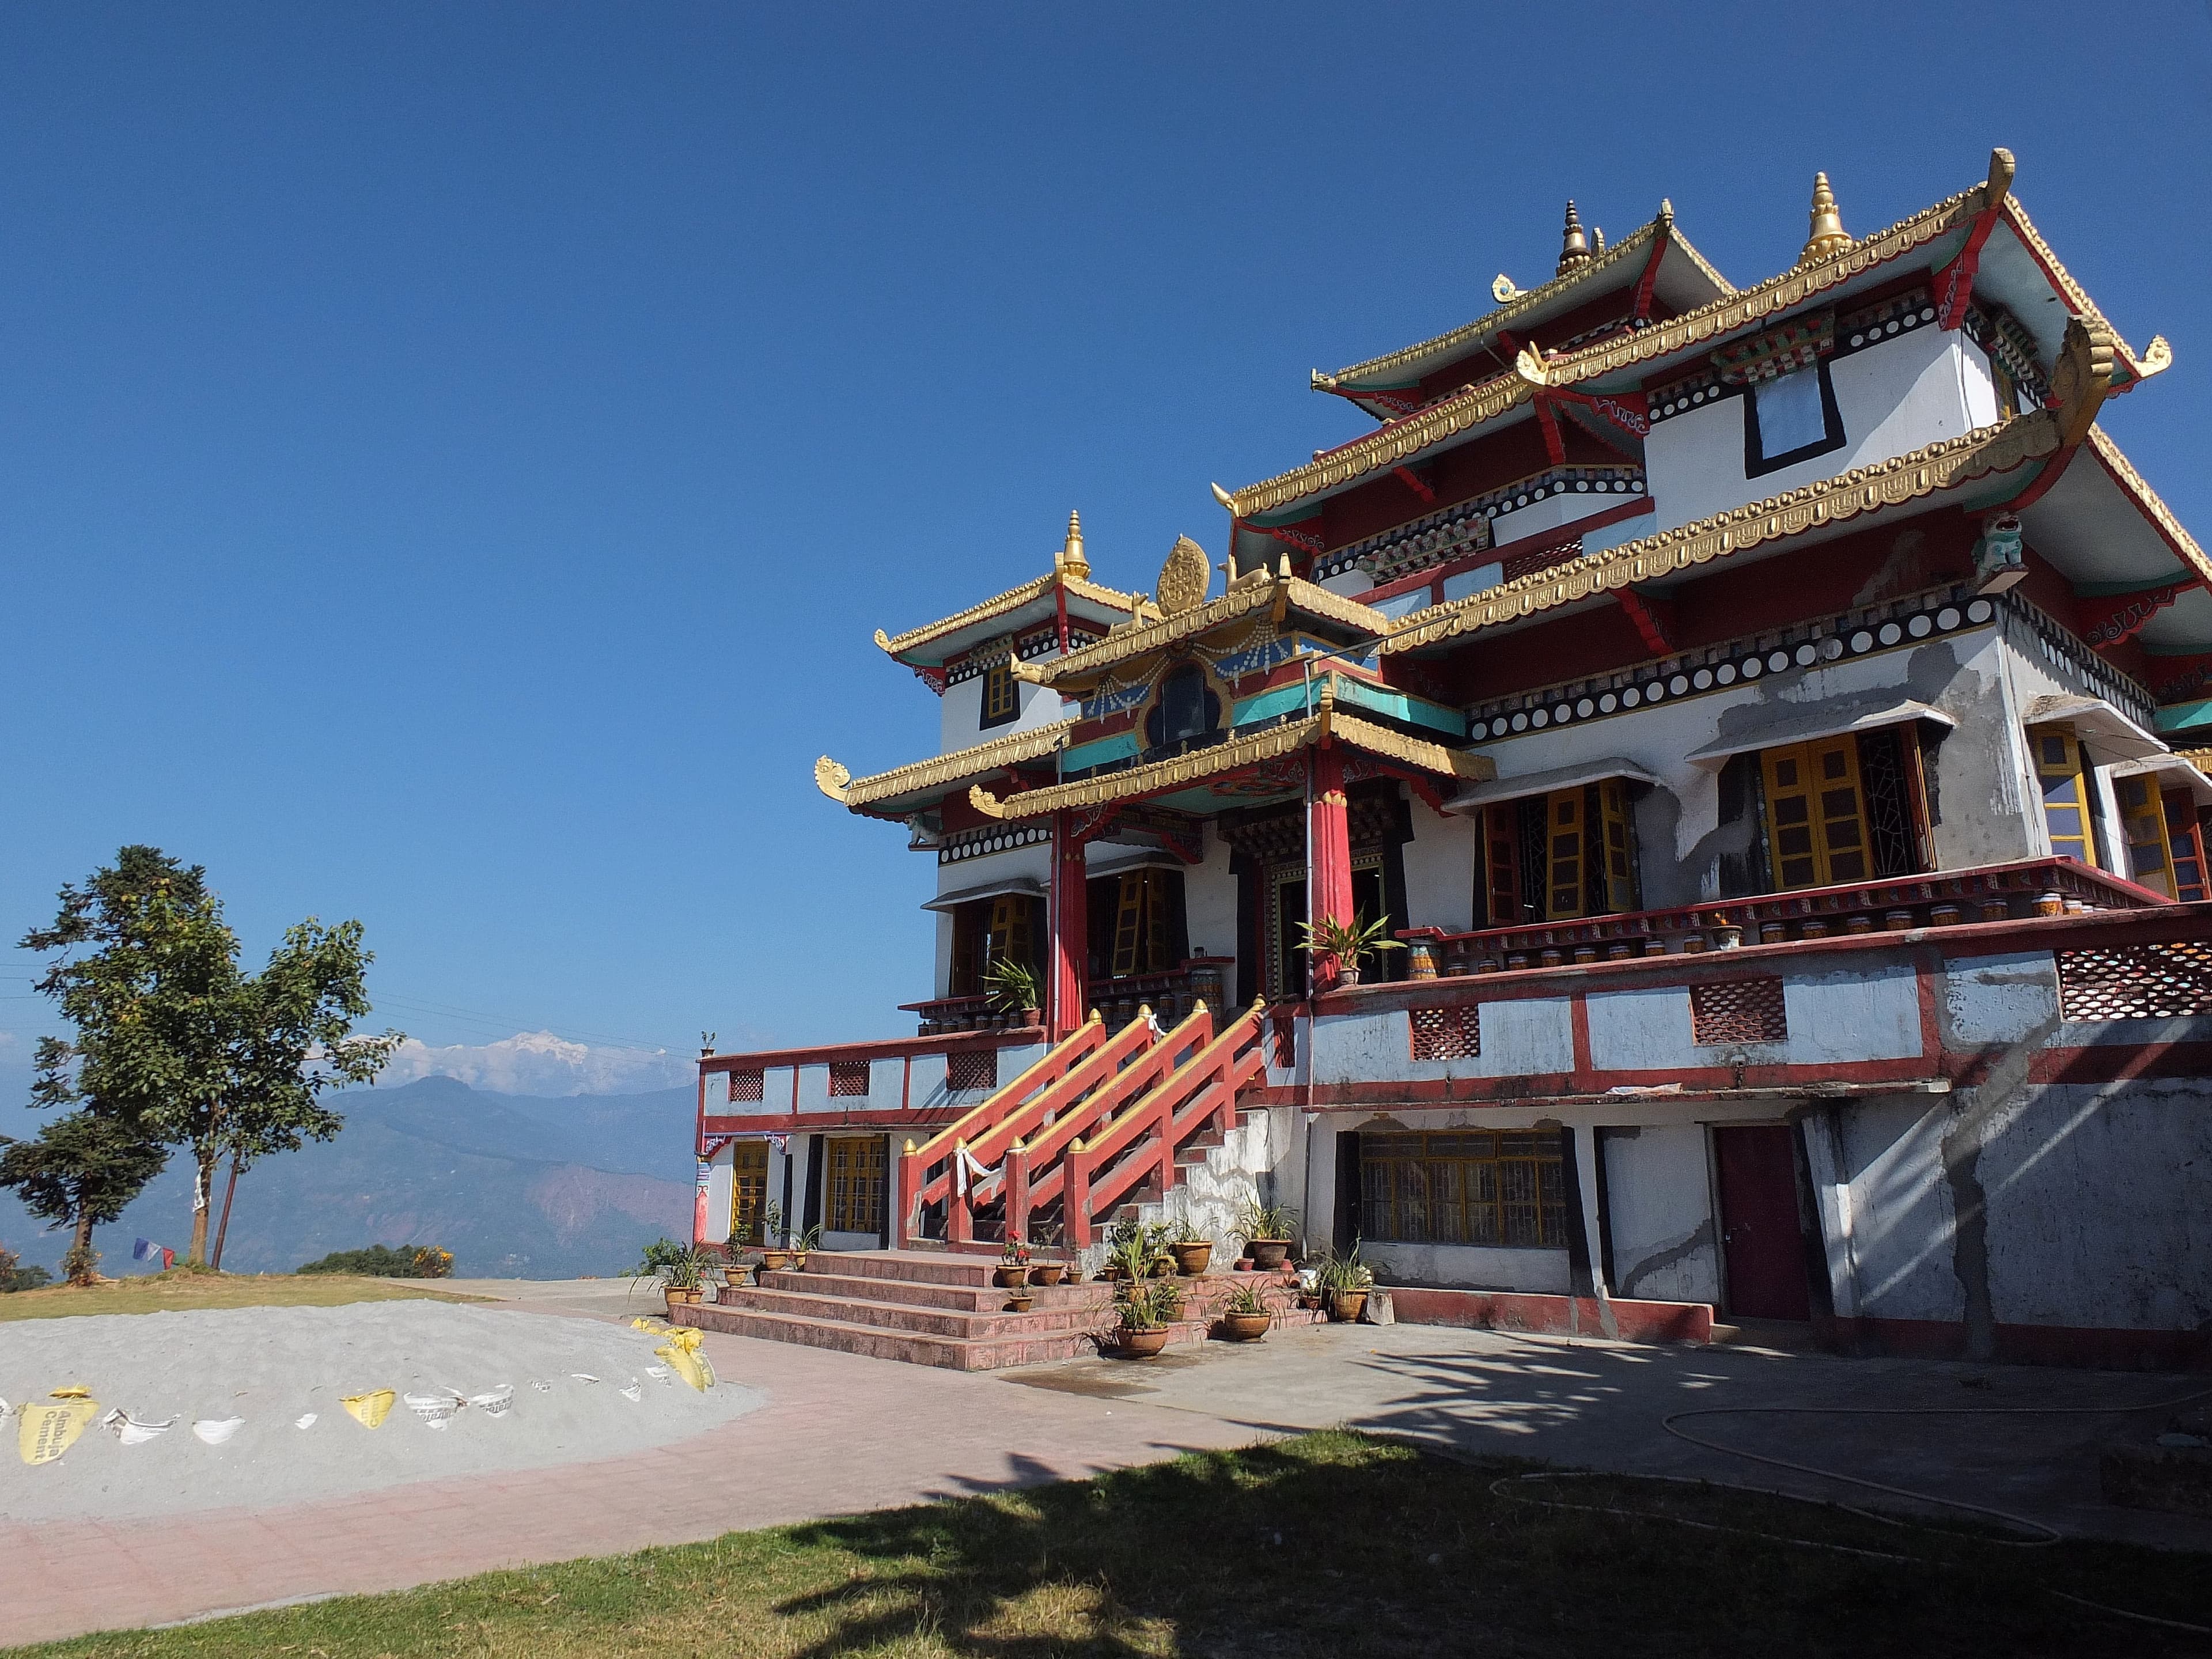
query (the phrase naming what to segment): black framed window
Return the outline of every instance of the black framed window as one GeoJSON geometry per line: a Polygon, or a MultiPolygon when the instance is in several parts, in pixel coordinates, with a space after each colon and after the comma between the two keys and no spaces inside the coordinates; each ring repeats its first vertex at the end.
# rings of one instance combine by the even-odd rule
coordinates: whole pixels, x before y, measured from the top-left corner
{"type": "Polygon", "coordinates": [[[1842,447],[1846,440],[1830,375],[1829,362],[1825,358],[1794,371],[1755,382],[1744,391],[1746,477],[1755,477],[1842,447]]]}
{"type": "Polygon", "coordinates": [[[1014,678],[1010,660],[995,665],[986,671],[982,682],[980,728],[988,728],[1012,722],[1019,713],[1019,683],[1014,678]]]}

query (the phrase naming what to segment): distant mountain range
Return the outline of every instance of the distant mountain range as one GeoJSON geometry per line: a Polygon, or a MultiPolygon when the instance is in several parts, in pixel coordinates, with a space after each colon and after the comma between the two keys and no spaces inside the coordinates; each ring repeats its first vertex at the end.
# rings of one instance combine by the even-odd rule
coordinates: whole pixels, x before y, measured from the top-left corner
{"type": "MultiPolygon", "coordinates": [[[[550,1278],[616,1274],[635,1263],[644,1243],[663,1235],[686,1238],[692,1212],[695,1091],[689,1086],[635,1095],[548,1098],[489,1094],[443,1076],[396,1087],[349,1091],[334,1097],[348,1122],[335,1140],[268,1160],[241,1176],[227,1239],[224,1267],[239,1271],[286,1271],[335,1250],[373,1244],[436,1243],[453,1252],[457,1275],[550,1278]]],[[[191,1171],[181,1152],[115,1224],[96,1231],[102,1271],[114,1276],[146,1270],[130,1258],[133,1239],[143,1236],[181,1252],[190,1237],[191,1171]]],[[[10,1194],[0,1193],[0,1242],[29,1262],[56,1267],[67,1239],[58,1232],[42,1236],[10,1194]]],[[[41,1116],[28,1111],[0,1116],[0,1133],[33,1134],[41,1116]]]]}

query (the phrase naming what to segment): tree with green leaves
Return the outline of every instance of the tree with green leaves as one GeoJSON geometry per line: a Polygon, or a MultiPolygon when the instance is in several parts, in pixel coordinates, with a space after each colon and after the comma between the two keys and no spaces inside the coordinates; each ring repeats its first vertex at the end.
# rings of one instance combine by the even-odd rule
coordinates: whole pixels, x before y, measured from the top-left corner
{"type": "Polygon", "coordinates": [[[216,1166],[226,1153],[252,1159],[336,1134],[343,1119],[320,1099],[325,1089],[374,1080],[402,1037],[356,1035],[353,1023],[369,1010],[364,976],[370,961],[358,921],[326,927],[312,918],[290,929],[261,974],[247,975],[239,966],[239,945],[200,866],[186,866],[149,846],[127,846],[81,888],[64,885],[56,923],[26,935],[22,948],[61,953],[39,982],[76,1030],[74,1041],[41,1040],[33,1095],[40,1106],[82,1105],[150,1144],[190,1147],[196,1176],[189,1262],[205,1264],[209,1201],[216,1166]]]}
{"type": "Polygon", "coordinates": [[[112,1222],[167,1163],[167,1149],[146,1140],[142,1131],[95,1110],[82,1109],[46,1123],[34,1139],[0,1139],[0,1186],[15,1190],[30,1213],[46,1222],[74,1227],[73,1244],[63,1258],[64,1273],[73,1285],[92,1283],[98,1256],[90,1242],[94,1225],[112,1222]]]}

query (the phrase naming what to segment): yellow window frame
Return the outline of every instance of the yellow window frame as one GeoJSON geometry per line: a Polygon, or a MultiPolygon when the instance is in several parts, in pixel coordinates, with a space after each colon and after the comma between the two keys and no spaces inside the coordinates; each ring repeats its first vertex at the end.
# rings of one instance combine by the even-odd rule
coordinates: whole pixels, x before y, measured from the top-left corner
{"type": "Polygon", "coordinates": [[[825,1231],[846,1233],[880,1233],[884,1225],[888,1169],[888,1145],[883,1135],[860,1137],[830,1137],[825,1142],[825,1231]]]}
{"type": "Polygon", "coordinates": [[[2089,867],[2099,867],[2087,771],[2079,739],[2071,727],[2059,725],[2031,726],[2027,730],[2034,760],[2047,835],[2053,855],[2072,858],[2089,867]]]}
{"type": "Polygon", "coordinates": [[[1870,879],[1873,873],[1870,839],[1855,738],[1849,735],[1760,750],[1770,857],[1776,889],[1784,890],[1870,879]]]}

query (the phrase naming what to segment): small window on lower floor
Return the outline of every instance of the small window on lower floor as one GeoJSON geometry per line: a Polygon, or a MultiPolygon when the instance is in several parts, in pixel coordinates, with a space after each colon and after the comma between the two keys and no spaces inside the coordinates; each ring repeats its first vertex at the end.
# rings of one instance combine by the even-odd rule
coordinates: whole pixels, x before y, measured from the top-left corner
{"type": "Polygon", "coordinates": [[[1567,1242],[1562,1144],[1557,1132],[1521,1132],[1467,1131],[1360,1135],[1361,1232],[1374,1241],[1483,1246],[1561,1247],[1567,1242]]]}

